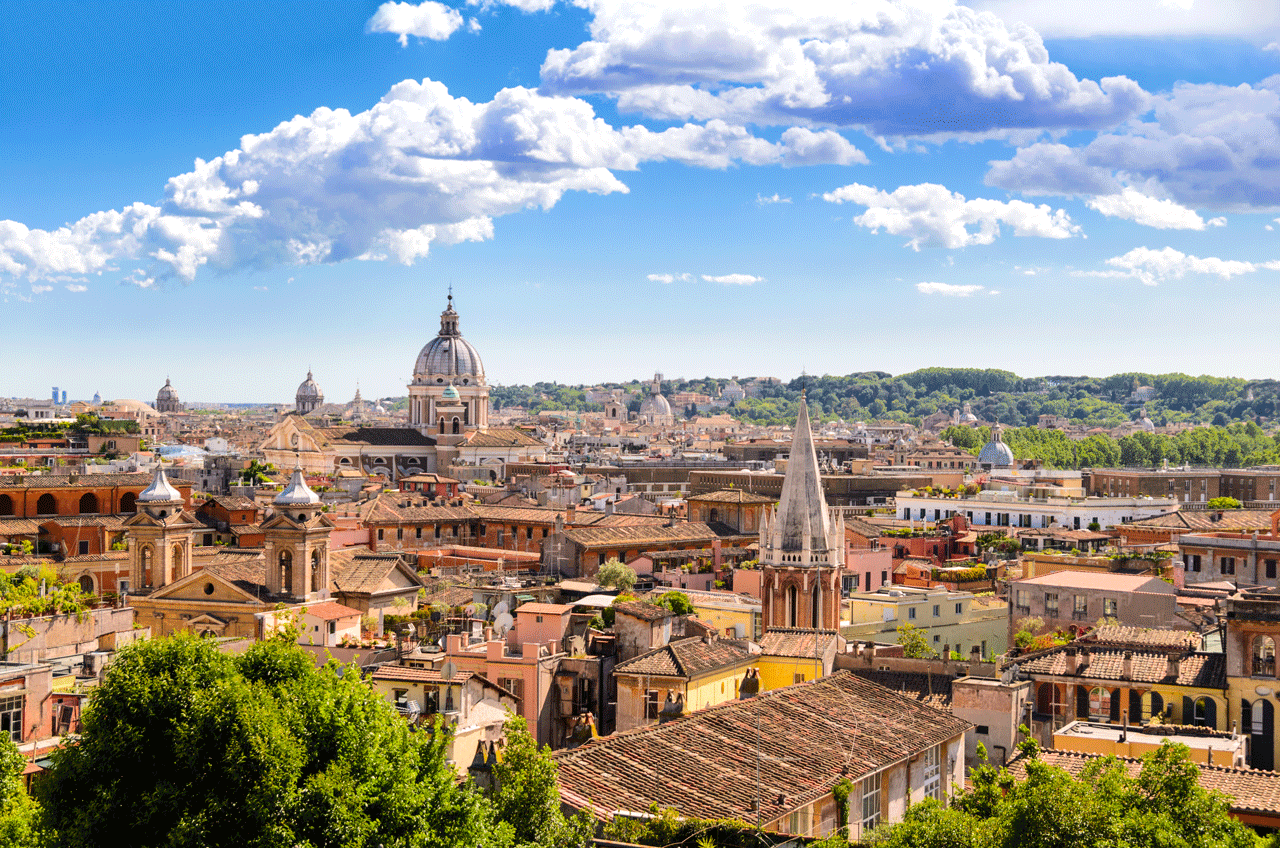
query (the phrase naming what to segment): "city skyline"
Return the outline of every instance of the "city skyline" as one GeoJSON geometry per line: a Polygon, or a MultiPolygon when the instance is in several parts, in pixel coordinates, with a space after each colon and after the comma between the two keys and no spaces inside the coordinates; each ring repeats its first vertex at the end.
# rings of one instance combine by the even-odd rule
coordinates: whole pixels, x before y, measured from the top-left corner
{"type": "Polygon", "coordinates": [[[410,3],[246,6],[230,21],[220,4],[196,3],[129,16],[114,6],[20,7],[3,39],[9,155],[0,160],[0,297],[9,320],[0,347],[7,395],[45,397],[55,383],[74,397],[151,397],[168,375],[185,399],[286,403],[311,367],[330,401],[403,395],[419,348],[433,337],[451,284],[465,337],[480,351],[491,384],[590,384],[662,373],[779,376],[952,366],[1001,368],[1026,376],[1152,371],[1265,378],[1274,336],[1245,331],[1280,282],[1280,7],[1171,0],[1076,4],[1069,16],[1050,3],[887,1],[848,7],[586,2],[436,3],[410,3]]]}

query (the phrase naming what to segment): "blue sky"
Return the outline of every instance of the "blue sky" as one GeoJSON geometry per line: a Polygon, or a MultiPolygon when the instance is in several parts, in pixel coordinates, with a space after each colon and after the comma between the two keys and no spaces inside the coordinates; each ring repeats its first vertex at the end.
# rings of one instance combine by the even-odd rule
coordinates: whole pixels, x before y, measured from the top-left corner
{"type": "Polygon", "coordinates": [[[840,4],[512,0],[508,3],[15,4],[0,39],[0,106],[7,118],[0,150],[0,297],[8,330],[0,339],[0,394],[42,396],[56,383],[75,397],[151,397],[168,374],[185,400],[287,401],[310,366],[330,400],[403,394],[418,349],[435,333],[448,285],[492,382],[589,382],[647,376],[793,375],[946,365],[1007,368],[1024,375],[1170,371],[1271,378],[1278,334],[1270,317],[1280,276],[1280,5],[1243,0],[1043,0],[870,0],[840,4]]]}

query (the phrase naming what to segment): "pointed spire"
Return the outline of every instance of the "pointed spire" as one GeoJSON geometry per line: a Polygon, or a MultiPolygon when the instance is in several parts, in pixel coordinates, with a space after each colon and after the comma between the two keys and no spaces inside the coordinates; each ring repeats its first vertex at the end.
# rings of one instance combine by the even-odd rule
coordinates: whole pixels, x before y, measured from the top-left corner
{"type": "Polygon", "coordinates": [[[812,435],[806,399],[802,395],[792,445],[784,479],[780,502],[772,523],[773,548],[783,552],[829,553],[830,521],[812,435]]]}

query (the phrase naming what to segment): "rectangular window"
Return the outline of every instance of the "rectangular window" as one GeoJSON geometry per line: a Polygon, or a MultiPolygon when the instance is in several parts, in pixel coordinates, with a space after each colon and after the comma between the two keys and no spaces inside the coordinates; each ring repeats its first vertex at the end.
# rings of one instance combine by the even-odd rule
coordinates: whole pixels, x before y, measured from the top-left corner
{"type": "Polygon", "coordinates": [[[403,527],[397,527],[397,540],[403,540],[403,527]]]}
{"type": "Polygon", "coordinates": [[[916,613],[917,611],[915,607],[908,608],[908,618],[912,620],[916,619],[916,613]]]}
{"type": "Polygon", "coordinates": [[[0,733],[7,733],[14,742],[22,742],[23,712],[23,696],[0,697],[0,733]]]}
{"type": "Polygon", "coordinates": [[[1029,614],[1030,610],[1029,601],[1029,594],[1027,590],[1021,589],[1015,590],[1015,605],[1017,613],[1025,614],[1029,614]]]}
{"type": "Polygon", "coordinates": [[[797,672],[793,674],[793,684],[803,683],[807,680],[804,673],[797,672]]]}
{"type": "Polygon", "coordinates": [[[1057,617],[1059,612],[1059,597],[1057,593],[1045,593],[1044,600],[1045,616],[1057,617]]]}
{"type": "Polygon", "coordinates": [[[377,533],[377,537],[378,541],[382,541],[384,538],[384,528],[378,528],[377,533]]]}
{"type": "Polygon", "coordinates": [[[498,685],[510,692],[518,697],[523,697],[523,684],[524,682],[522,678],[508,678],[500,677],[497,681],[498,685]]]}
{"type": "Polygon", "coordinates": [[[1200,572],[1202,569],[1202,559],[1200,555],[1193,555],[1191,558],[1192,562],[1191,564],[1193,572],[1200,572]]]}
{"type": "Polygon", "coordinates": [[[937,746],[925,751],[922,756],[923,772],[923,787],[924,797],[942,801],[942,788],[940,758],[940,750],[937,746]]]}
{"type": "Polygon", "coordinates": [[[78,543],[78,554],[82,556],[89,554],[89,541],[85,540],[80,540],[78,543]]]}
{"type": "Polygon", "coordinates": [[[940,617],[940,605],[936,604],[933,607],[933,617],[940,617]]]}
{"type": "Polygon", "coordinates": [[[1268,559],[1264,561],[1266,578],[1271,579],[1275,579],[1277,575],[1277,561],[1273,559],[1268,559]]]}
{"type": "Polygon", "coordinates": [[[1222,557],[1220,560],[1220,569],[1222,574],[1227,575],[1235,575],[1235,557],[1222,557]]]}
{"type": "Polygon", "coordinates": [[[657,720],[659,712],[659,692],[656,690],[646,690],[645,697],[645,718],[648,720],[657,720]]]}
{"type": "Polygon", "coordinates": [[[861,781],[861,803],[860,836],[866,836],[879,824],[881,811],[881,774],[877,773],[861,781]]]}
{"type": "Polygon", "coordinates": [[[62,704],[57,707],[57,729],[56,731],[59,736],[71,733],[74,714],[74,706],[67,704],[62,704]]]}
{"type": "Polygon", "coordinates": [[[1088,598],[1084,595],[1074,595],[1073,618],[1077,620],[1087,620],[1088,614],[1088,598]]]}
{"type": "Polygon", "coordinates": [[[1118,618],[1118,603],[1116,599],[1110,598],[1103,599],[1103,616],[1109,618],[1118,618]]]}
{"type": "Polygon", "coordinates": [[[955,605],[955,613],[958,615],[962,614],[962,603],[958,602],[955,605]]]}
{"type": "Polygon", "coordinates": [[[422,539],[422,527],[418,525],[415,529],[415,539],[422,539]]]}

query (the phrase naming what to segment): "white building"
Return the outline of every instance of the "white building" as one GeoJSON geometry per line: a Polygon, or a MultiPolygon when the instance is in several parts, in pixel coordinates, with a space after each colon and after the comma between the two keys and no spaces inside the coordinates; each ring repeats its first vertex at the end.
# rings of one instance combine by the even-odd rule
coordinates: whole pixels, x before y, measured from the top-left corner
{"type": "Polygon", "coordinates": [[[1179,502],[1168,498],[1129,497],[1025,497],[1015,492],[983,491],[973,496],[951,497],[917,495],[911,491],[899,491],[896,497],[897,516],[904,520],[935,522],[962,513],[972,525],[1029,528],[1057,527],[1071,529],[1086,529],[1096,522],[1102,529],[1176,511],[1179,502]]]}

